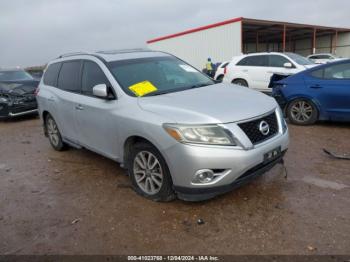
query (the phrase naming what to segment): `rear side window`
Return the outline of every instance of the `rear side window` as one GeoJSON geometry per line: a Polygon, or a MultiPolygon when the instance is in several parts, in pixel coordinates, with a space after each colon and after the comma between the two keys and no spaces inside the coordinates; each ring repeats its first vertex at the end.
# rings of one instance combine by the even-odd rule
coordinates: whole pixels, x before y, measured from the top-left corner
{"type": "Polygon", "coordinates": [[[310,58],[315,59],[330,59],[332,58],[328,55],[315,55],[317,56],[313,56],[310,58]]]}
{"type": "Polygon", "coordinates": [[[110,87],[110,84],[107,78],[104,73],[98,65],[94,62],[89,61],[85,61],[84,64],[82,76],[82,92],[83,94],[92,95],[92,88],[96,85],[101,84],[105,84],[110,87]]]}
{"type": "Polygon", "coordinates": [[[324,78],[329,79],[350,79],[350,63],[346,63],[342,64],[339,64],[330,66],[324,69],[324,78]]]}
{"type": "Polygon", "coordinates": [[[292,63],[289,60],[282,56],[278,55],[270,55],[269,58],[269,66],[272,67],[284,67],[284,64],[287,63],[292,63]]]}
{"type": "Polygon", "coordinates": [[[54,86],[52,87],[57,87],[57,83],[58,75],[61,65],[61,63],[53,63],[55,64],[50,64],[46,71],[44,75],[44,77],[43,81],[45,85],[54,86]]]}
{"type": "Polygon", "coordinates": [[[68,62],[63,63],[59,74],[58,81],[58,88],[62,89],[63,90],[74,92],[80,92],[80,84],[79,80],[81,65],[81,61],[72,61],[68,62]]]}
{"type": "Polygon", "coordinates": [[[220,64],[220,68],[226,68],[229,63],[230,62],[225,62],[227,63],[223,63],[221,66],[220,64]]]}
{"type": "Polygon", "coordinates": [[[243,59],[236,64],[239,66],[268,66],[268,56],[264,55],[260,55],[256,56],[249,56],[243,59]]]}

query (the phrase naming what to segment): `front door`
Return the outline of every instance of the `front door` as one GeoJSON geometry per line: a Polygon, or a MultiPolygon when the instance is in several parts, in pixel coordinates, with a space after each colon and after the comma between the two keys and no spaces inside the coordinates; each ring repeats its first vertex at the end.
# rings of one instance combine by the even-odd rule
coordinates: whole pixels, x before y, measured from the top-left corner
{"type": "Polygon", "coordinates": [[[104,155],[115,159],[118,157],[117,148],[118,135],[117,128],[118,124],[116,119],[113,115],[113,111],[117,106],[118,100],[111,100],[95,97],[92,90],[95,85],[101,84],[105,84],[110,87],[110,83],[98,64],[92,61],[85,60],[83,64],[82,77],[82,92],[81,97],[77,106],[76,117],[79,130],[79,143],[86,147],[91,149],[104,155]]]}

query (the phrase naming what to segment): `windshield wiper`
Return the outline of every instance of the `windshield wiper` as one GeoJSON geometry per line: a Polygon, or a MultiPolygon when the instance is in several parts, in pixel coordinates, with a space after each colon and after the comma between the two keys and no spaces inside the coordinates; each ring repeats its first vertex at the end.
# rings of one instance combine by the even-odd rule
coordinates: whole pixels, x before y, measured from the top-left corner
{"type": "Polygon", "coordinates": [[[198,88],[211,85],[213,84],[211,83],[207,82],[209,83],[204,83],[193,85],[189,87],[177,89],[173,89],[161,91],[157,91],[153,92],[143,95],[143,97],[150,96],[155,96],[165,94],[176,92],[185,91],[191,89],[198,88]]]}
{"type": "Polygon", "coordinates": [[[151,92],[144,95],[141,97],[151,96],[155,96],[165,94],[170,92],[168,91],[154,91],[156,92],[151,92]]]}

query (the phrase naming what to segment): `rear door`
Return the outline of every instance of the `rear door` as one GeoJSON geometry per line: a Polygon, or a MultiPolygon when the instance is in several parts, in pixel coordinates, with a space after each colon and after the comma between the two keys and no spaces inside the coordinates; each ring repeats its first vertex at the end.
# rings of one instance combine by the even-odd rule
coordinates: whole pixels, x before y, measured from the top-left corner
{"type": "Polygon", "coordinates": [[[69,61],[63,62],[60,70],[57,83],[59,88],[54,90],[55,94],[52,98],[55,101],[51,101],[55,104],[56,111],[56,115],[57,119],[55,119],[59,126],[64,139],[77,143],[79,136],[79,132],[76,121],[76,105],[79,100],[81,96],[80,84],[81,68],[82,64],[81,60],[73,60],[69,61]]]}
{"type": "Polygon", "coordinates": [[[317,70],[312,71],[305,79],[306,85],[313,97],[315,97],[320,104],[322,108],[332,120],[350,120],[350,62],[347,63],[335,64],[327,66],[317,70]]]}
{"type": "MultiPolygon", "coordinates": [[[[44,111],[48,111],[56,120],[57,124],[59,124],[56,114],[57,110],[57,106],[55,102],[57,94],[57,84],[58,76],[62,63],[53,63],[48,66],[48,67],[45,72],[42,82],[40,84],[40,91],[37,97],[39,112],[40,110],[40,115],[42,118],[42,112],[44,111]]],[[[59,125],[59,129],[61,130],[60,125],[59,125]]]]}
{"type": "Polygon", "coordinates": [[[100,84],[104,84],[112,90],[111,84],[101,68],[96,62],[89,60],[84,60],[81,80],[82,88],[82,95],[78,105],[79,109],[77,110],[76,117],[79,129],[79,143],[95,151],[112,158],[117,158],[116,152],[118,139],[116,117],[114,117],[112,109],[114,109],[117,102],[117,99],[107,99],[95,97],[93,94],[93,86],[100,84]]]}

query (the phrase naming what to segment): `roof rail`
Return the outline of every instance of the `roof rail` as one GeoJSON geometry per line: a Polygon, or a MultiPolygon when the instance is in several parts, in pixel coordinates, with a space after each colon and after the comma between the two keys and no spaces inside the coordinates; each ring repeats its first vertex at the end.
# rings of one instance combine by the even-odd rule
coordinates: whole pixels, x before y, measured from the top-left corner
{"type": "Polygon", "coordinates": [[[87,55],[91,53],[85,52],[72,52],[70,53],[66,53],[59,56],[58,58],[62,58],[71,56],[80,55],[87,55]]]}
{"type": "Polygon", "coordinates": [[[147,48],[135,48],[133,49],[126,49],[112,50],[108,50],[98,51],[95,53],[104,54],[120,54],[124,53],[141,52],[151,52],[153,51],[147,48]]]}

